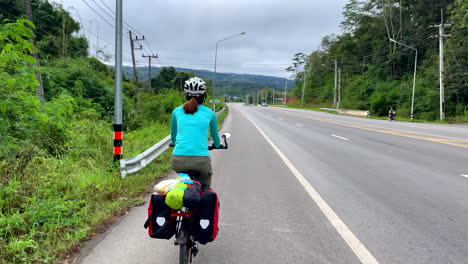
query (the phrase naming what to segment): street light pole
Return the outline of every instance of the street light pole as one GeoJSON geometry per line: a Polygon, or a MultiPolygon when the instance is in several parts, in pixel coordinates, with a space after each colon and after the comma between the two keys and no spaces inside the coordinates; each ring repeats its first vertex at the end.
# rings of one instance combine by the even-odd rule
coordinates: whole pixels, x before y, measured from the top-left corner
{"type": "Polygon", "coordinates": [[[215,95],[216,79],[216,73],[217,57],[217,53],[218,43],[220,42],[216,42],[215,55],[214,73],[213,84],[212,98],[213,106],[212,108],[214,112],[216,112],[215,103],[215,95]]]}
{"type": "Polygon", "coordinates": [[[305,107],[304,106],[304,101],[305,87],[306,81],[307,71],[307,67],[304,67],[303,85],[302,89],[301,102],[301,108],[305,107]]]}
{"type": "Polygon", "coordinates": [[[415,118],[414,117],[414,106],[415,88],[416,75],[417,67],[417,56],[418,52],[416,48],[406,45],[391,38],[390,37],[390,41],[401,45],[411,49],[415,50],[415,62],[414,67],[413,86],[412,96],[411,111],[411,119],[415,118]]]}
{"type": "MultiPolygon", "coordinates": [[[[216,78],[216,74],[217,58],[217,54],[218,44],[223,41],[233,38],[237,36],[244,35],[246,34],[246,32],[242,32],[242,33],[231,36],[220,40],[216,42],[215,53],[215,60],[214,69],[213,86],[213,111],[215,111],[216,113],[215,104],[214,98],[215,96],[216,78]]],[[[223,91],[223,95],[224,97],[224,93],[223,91]]]]}

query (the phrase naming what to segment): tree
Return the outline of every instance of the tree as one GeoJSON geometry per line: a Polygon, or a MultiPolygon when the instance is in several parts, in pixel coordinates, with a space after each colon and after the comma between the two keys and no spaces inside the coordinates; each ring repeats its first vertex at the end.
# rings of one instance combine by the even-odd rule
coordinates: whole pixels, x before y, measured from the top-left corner
{"type": "Polygon", "coordinates": [[[0,139],[0,145],[4,146],[0,149],[0,157],[5,157],[7,150],[16,149],[17,139],[22,139],[27,137],[28,131],[21,123],[24,119],[29,119],[28,114],[37,109],[39,100],[34,96],[34,89],[38,83],[35,77],[36,66],[34,58],[30,55],[36,50],[29,39],[33,36],[32,28],[33,26],[31,22],[25,19],[21,19],[15,22],[0,25],[0,128],[1,135],[0,139]]]}
{"type": "MultiPolygon", "coordinates": [[[[48,0],[31,0],[32,15],[35,28],[34,32],[38,45],[40,57],[48,59],[67,56],[68,55],[75,57],[88,56],[88,42],[83,36],[76,36],[80,29],[80,24],[73,19],[68,11],[63,9],[62,5],[50,3],[48,0]]],[[[2,0],[0,3],[0,25],[5,18],[14,21],[23,15],[23,0],[2,0]]]]}
{"type": "Polygon", "coordinates": [[[296,53],[293,58],[293,65],[286,68],[286,71],[290,72],[292,77],[294,76],[297,80],[297,76],[298,68],[299,68],[305,64],[307,59],[307,55],[303,53],[299,52],[301,53],[296,53]]]}
{"type": "Polygon", "coordinates": [[[171,82],[174,88],[179,90],[182,91],[183,91],[183,89],[185,81],[193,77],[197,77],[196,76],[194,73],[185,71],[179,71],[181,72],[177,72],[176,76],[173,78],[171,82]]]}
{"type": "Polygon", "coordinates": [[[467,72],[468,66],[468,39],[468,2],[460,0],[456,0],[450,9],[451,18],[450,19],[453,25],[452,36],[448,38],[445,51],[446,55],[446,114],[461,115],[468,111],[468,76],[467,72]]]}
{"type": "MultiPolygon", "coordinates": [[[[303,73],[296,71],[305,57],[308,68],[306,77],[314,82],[307,82],[305,88],[305,101],[320,104],[330,103],[334,88],[334,72],[321,65],[333,67],[334,60],[338,60],[338,65],[341,70],[342,89],[340,106],[357,109],[366,109],[376,113],[385,113],[388,106],[397,107],[400,116],[410,115],[412,78],[414,67],[414,52],[400,45],[390,42],[390,38],[418,49],[418,66],[416,82],[416,94],[415,113],[417,118],[435,119],[438,115],[438,47],[435,40],[429,40],[427,36],[438,33],[429,26],[440,21],[440,9],[444,12],[445,21],[452,24],[452,37],[447,38],[445,47],[446,73],[446,112],[448,116],[460,116],[467,112],[468,92],[468,75],[466,74],[468,66],[468,33],[468,4],[462,0],[422,0],[418,1],[400,0],[350,0],[344,9],[344,19],[341,25],[343,34],[325,36],[322,40],[321,47],[306,57],[299,53],[294,55],[293,64],[285,70],[294,74],[296,79],[301,78],[303,73]]],[[[300,96],[302,87],[297,86],[290,94],[300,96]]]]}
{"type": "Polygon", "coordinates": [[[172,67],[163,67],[159,73],[156,77],[151,79],[151,86],[155,92],[159,91],[163,89],[168,89],[172,88],[172,81],[176,76],[176,72],[175,68],[171,66],[172,67]]]}

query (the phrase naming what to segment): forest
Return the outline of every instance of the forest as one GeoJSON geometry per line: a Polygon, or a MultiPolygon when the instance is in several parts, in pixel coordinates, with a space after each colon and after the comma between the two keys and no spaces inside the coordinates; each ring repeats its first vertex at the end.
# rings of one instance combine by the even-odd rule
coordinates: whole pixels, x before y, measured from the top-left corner
{"type": "MultiPolygon", "coordinates": [[[[88,237],[92,236],[116,216],[142,202],[142,194],[148,190],[151,183],[170,168],[169,153],[152,163],[142,173],[125,180],[120,179],[118,164],[113,162],[114,69],[89,54],[89,44],[87,38],[79,33],[81,25],[60,5],[44,0],[23,1],[19,0],[0,1],[0,263],[57,263],[65,258],[88,237]],[[30,15],[24,3],[31,3],[30,15]]],[[[147,89],[147,84],[126,78],[123,83],[123,156],[127,158],[137,155],[169,135],[169,120],[172,110],[183,103],[185,99],[179,88],[179,78],[188,78],[192,73],[176,72],[166,67],[154,80],[154,89],[147,89]],[[136,100],[139,91],[140,101],[136,100]]]]}
{"type": "Polygon", "coordinates": [[[296,86],[291,92],[296,104],[302,99],[302,90],[305,79],[304,106],[335,106],[333,102],[339,102],[339,108],[369,110],[374,115],[386,115],[390,107],[394,108],[400,117],[410,117],[411,111],[416,49],[417,54],[413,118],[432,121],[440,119],[439,60],[439,25],[443,25],[443,55],[445,86],[444,98],[445,103],[444,108],[447,121],[468,123],[468,2],[461,0],[423,0],[417,1],[395,0],[350,0],[343,10],[344,19],[341,23],[342,33],[323,37],[320,48],[308,54],[298,53],[294,56],[291,66],[286,69],[296,81],[296,86]],[[335,60],[337,71],[337,92],[335,92],[335,60]]]}

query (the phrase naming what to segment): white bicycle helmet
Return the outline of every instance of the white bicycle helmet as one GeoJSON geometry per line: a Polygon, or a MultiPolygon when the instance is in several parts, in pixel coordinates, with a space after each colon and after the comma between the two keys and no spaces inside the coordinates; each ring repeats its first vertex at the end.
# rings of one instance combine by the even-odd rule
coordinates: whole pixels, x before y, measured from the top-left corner
{"type": "Polygon", "coordinates": [[[206,91],[206,83],[201,79],[197,77],[193,77],[186,81],[185,80],[184,91],[187,97],[188,96],[197,96],[204,95],[206,91]]]}

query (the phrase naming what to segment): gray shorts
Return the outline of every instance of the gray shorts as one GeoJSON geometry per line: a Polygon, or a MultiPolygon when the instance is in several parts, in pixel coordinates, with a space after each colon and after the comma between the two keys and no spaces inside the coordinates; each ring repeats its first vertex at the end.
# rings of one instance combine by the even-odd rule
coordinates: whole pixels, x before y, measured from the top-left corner
{"type": "Polygon", "coordinates": [[[191,170],[200,172],[200,177],[193,179],[199,181],[203,186],[203,188],[210,187],[211,185],[211,178],[213,173],[211,163],[211,158],[207,156],[190,156],[172,155],[172,169],[177,172],[186,171],[191,170]]]}

